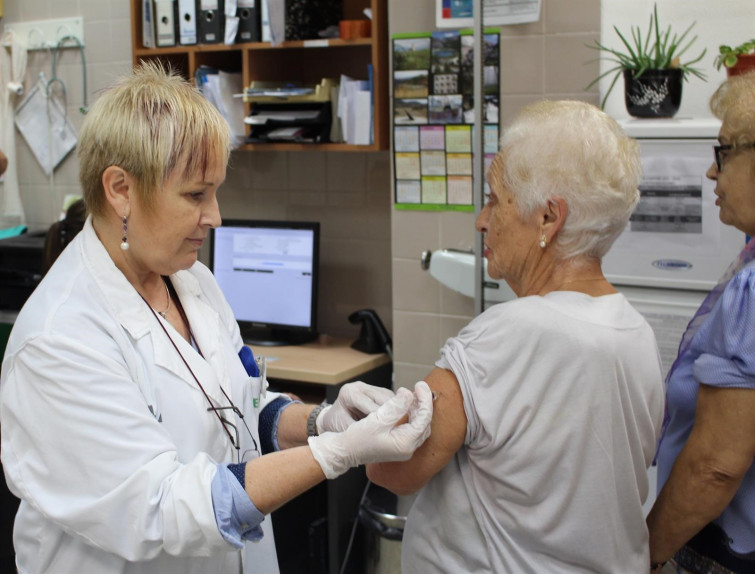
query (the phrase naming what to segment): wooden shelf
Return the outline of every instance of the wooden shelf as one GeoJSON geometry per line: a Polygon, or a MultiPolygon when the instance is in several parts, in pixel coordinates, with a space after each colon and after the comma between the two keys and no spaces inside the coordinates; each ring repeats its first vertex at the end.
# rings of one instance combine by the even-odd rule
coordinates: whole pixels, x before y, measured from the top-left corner
{"type": "Polygon", "coordinates": [[[217,52],[247,50],[279,50],[302,49],[323,49],[369,45],[373,43],[373,38],[364,38],[349,40],[343,40],[336,38],[332,39],[297,41],[287,41],[275,46],[267,42],[242,43],[233,45],[219,44],[203,44],[157,48],[139,48],[132,50],[135,56],[153,57],[163,54],[169,54],[199,52],[217,52]]]}
{"type": "Polygon", "coordinates": [[[242,145],[239,149],[250,151],[322,151],[345,152],[363,152],[380,151],[376,144],[368,145],[352,145],[344,143],[322,143],[318,144],[308,143],[277,143],[273,144],[265,143],[251,143],[242,145]]]}
{"type": "MultiPolygon", "coordinates": [[[[244,86],[249,86],[253,80],[266,81],[299,81],[316,84],[324,77],[338,78],[342,74],[367,80],[367,68],[370,63],[373,69],[374,143],[367,146],[358,146],[341,143],[307,144],[290,143],[246,144],[240,149],[262,151],[378,151],[388,149],[390,139],[387,16],[387,0],[344,0],[344,19],[360,18],[364,8],[372,8],[372,37],[349,40],[335,39],[322,39],[287,41],[277,46],[262,42],[244,43],[231,45],[215,44],[180,45],[160,48],[142,48],[141,14],[143,2],[131,0],[132,58],[134,66],[141,60],[158,59],[166,61],[190,80],[199,66],[205,65],[241,72],[244,86]]],[[[250,110],[247,103],[246,114],[250,110]]]]}

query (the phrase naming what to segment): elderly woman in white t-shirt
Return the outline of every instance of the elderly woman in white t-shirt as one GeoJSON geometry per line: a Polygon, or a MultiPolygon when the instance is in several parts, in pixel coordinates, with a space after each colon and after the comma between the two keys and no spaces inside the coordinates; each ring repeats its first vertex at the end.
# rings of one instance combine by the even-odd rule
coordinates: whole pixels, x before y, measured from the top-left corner
{"type": "Polygon", "coordinates": [[[369,465],[368,477],[399,494],[420,493],[408,516],[404,537],[402,567],[404,574],[435,572],[534,572],[642,572],[649,568],[648,536],[641,507],[648,493],[647,468],[651,463],[663,417],[664,389],[655,339],[649,324],[604,277],[600,261],[626,225],[638,201],[641,166],[637,143],[626,136],[616,122],[592,105],[575,101],[540,102],[525,108],[503,135],[501,147],[487,175],[491,193],[476,222],[484,237],[490,277],[505,279],[519,298],[489,308],[443,346],[436,368],[425,379],[436,395],[431,438],[406,462],[369,465]]]}

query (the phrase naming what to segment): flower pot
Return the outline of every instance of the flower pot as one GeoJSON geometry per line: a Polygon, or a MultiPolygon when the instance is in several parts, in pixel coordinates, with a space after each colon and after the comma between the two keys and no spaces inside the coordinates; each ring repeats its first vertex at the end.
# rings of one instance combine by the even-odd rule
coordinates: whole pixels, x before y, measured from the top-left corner
{"type": "Polygon", "coordinates": [[[746,73],[755,68],[755,54],[743,54],[737,56],[737,62],[734,66],[726,68],[727,73],[727,77],[730,77],[746,73]]]}
{"type": "Polygon", "coordinates": [[[627,111],[631,116],[641,118],[666,118],[673,117],[678,110],[681,102],[683,75],[683,70],[676,68],[647,70],[638,78],[634,78],[632,70],[624,70],[625,94],[625,103],[627,111]]]}

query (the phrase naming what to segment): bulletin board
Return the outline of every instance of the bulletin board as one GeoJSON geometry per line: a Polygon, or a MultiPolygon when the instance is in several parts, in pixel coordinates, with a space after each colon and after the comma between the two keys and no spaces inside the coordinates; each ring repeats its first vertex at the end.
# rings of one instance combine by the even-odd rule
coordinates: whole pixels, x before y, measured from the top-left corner
{"type": "MultiPolygon", "coordinates": [[[[473,185],[474,89],[474,38],[472,30],[443,30],[430,33],[393,35],[393,144],[395,209],[424,210],[474,211],[473,185]]],[[[483,44],[483,117],[485,166],[489,166],[498,148],[500,83],[499,77],[500,51],[498,29],[485,29],[483,44]]]]}

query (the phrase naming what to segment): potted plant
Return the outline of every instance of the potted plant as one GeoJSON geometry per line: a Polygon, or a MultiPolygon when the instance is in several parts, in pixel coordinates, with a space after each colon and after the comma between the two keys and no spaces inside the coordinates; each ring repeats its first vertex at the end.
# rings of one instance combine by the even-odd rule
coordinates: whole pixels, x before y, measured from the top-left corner
{"type": "Polygon", "coordinates": [[[714,61],[716,68],[720,69],[722,65],[726,68],[728,77],[744,73],[755,67],[755,38],[734,47],[723,45],[719,46],[719,52],[714,61]]]}
{"type": "Polygon", "coordinates": [[[620,76],[625,78],[625,101],[628,113],[636,117],[672,117],[678,110],[681,101],[682,83],[691,74],[706,81],[705,74],[693,65],[702,60],[706,53],[706,48],[695,58],[682,62],[681,58],[697,40],[697,36],[687,38],[695,25],[695,21],[680,35],[673,33],[670,25],[662,31],[658,21],[657,5],[654,5],[647,30],[644,36],[639,26],[631,26],[631,41],[614,26],[615,31],[623,44],[623,48],[609,48],[597,40],[587,47],[608,54],[597,59],[611,61],[616,65],[601,74],[584,89],[588,89],[603,78],[613,74],[613,79],[601,103],[602,108],[620,76]]]}

